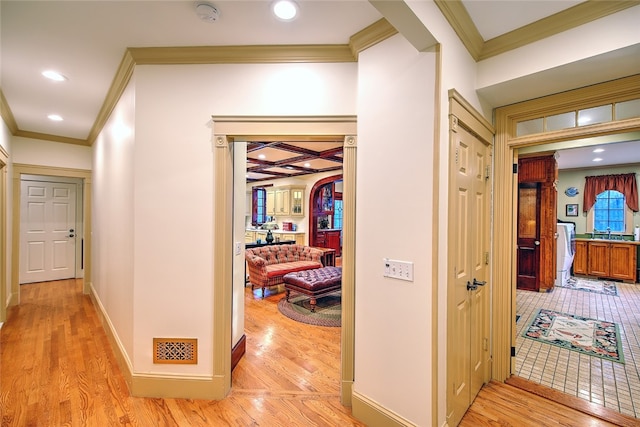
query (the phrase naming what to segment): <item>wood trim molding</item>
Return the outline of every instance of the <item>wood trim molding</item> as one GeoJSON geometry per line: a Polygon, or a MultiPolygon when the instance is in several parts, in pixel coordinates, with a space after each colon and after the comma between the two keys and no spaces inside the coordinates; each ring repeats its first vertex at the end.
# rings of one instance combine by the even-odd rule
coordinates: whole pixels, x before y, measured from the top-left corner
{"type": "Polygon", "coordinates": [[[0,324],[6,321],[7,298],[6,294],[7,288],[7,271],[6,267],[8,243],[7,242],[7,214],[8,174],[8,166],[9,155],[1,145],[0,148],[0,324]]]}
{"type": "Polygon", "coordinates": [[[399,32],[384,18],[383,18],[351,36],[349,44],[353,57],[357,60],[360,52],[361,52],[372,46],[393,36],[399,32]]]}
{"type": "Polygon", "coordinates": [[[482,51],[477,60],[483,60],[526,45],[580,26],[612,14],[640,4],[640,1],[608,1],[588,0],[570,8],[517,29],[505,34],[486,41],[483,46],[482,51]]]}
{"type": "Polygon", "coordinates": [[[15,305],[19,303],[20,287],[19,289],[20,245],[20,207],[21,185],[21,175],[25,174],[79,178],[83,179],[83,209],[84,213],[83,224],[83,230],[85,254],[84,273],[85,277],[83,291],[86,295],[90,293],[91,285],[90,281],[92,269],[91,257],[92,237],[91,228],[92,224],[91,193],[92,172],[88,170],[13,163],[12,168],[12,192],[12,238],[11,245],[12,249],[11,270],[11,286],[10,305],[15,305]]]}
{"type": "Polygon", "coordinates": [[[341,352],[342,376],[341,401],[346,406],[350,405],[355,368],[354,363],[355,333],[355,178],[356,170],[357,124],[354,116],[305,117],[297,116],[289,122],[286,118],[271,116],[238,116],[232,117],[212,116],[214,163],[214,214],[213,301],[212,306],[214,318],[213,329],[214,375],[213,380],[220,399],[227,395],[231,385],[231,353],[228,346],[231,341],[232,315],[232,270],[229,249],[232,245],[232,234],[228,226],[232,221],[233,169],[230,142],[259,135],[274,138],[284,135],[343,135],[344,142],[343,180],[344,184],[343,201],[344,205],[343,242],[343,283],[342,287],[343,321],[341,332],[341,352]]]}
{"type": "Polygon", "coordinates": [[[478,30],[463,4],[461,0],[433,0],[440,10],[449,24],[456,33],[472,57],[477,61],[481,55],[484,44],[484,40],[478,30]]]}
{"type": "Polygon", "coordinates": [[[14,134],[18,131],[18,127],[13,114],[10,108],[2,90],[0,88],[0,114],[4,120],[6,125],[12,134],[14,134]]]}
{"type": "Polygon", "coordinates": [[[390,411],[376,402],[359,393],[354,390],[353,397],[352,412],[359,420],[370,426],[401,427],[413,427],[417,425],[397,414],[390,411]]]}
{"type": "Polygon", "coordinates": [[[492,251],[494,259],[506,260],[504,264],[492,264],[492,273],[494,288],[492,299],[493,312],[492,316],[492,347],[493,363],[492,378],[498,381],[505,381],[515,369],[515,357],[511,357],[511,347],[515,345],[515,258],[515,243],[512,237],[516,235],[517,186],[513,185],[513,164],[517,162],[519,148],[535,146],[555,142],[559,139],[572,140],[610,135],[619,132],[640,131],[640,119],[613,121],[603,125],[583,126],[564,133],[552,132],[538,134],[529,138],[515,138],[515,127],[518,120],[537,115],[545,111],[564,111],[585,108],[590,106],[640,98],[640,74],[633,76],[599,84],[495,109],[495,124],[496,132],[494,152],[494,224],[501,224],[500,228],[495,226],[492,251]]]}
{"type": "Polygon", "coordinates": [[[27,131],[22,130],[18,130],[13,134],[16,136],[35,139],[44,140],[55,142],[71,144],[84,146],[88,146],[90,145],[88,141],[83,139],[67,137],[57,135],[45,134],[37,132],[27,131]]]}
{"type": "Polygon", "coordinates": [[[233,370],[242,358],[246,352],[246,336],[247,335],[243,334],[237,344],[232,348],[231,363],[231,370],[233,370]]]}
{"type": "Polygon", "coordinates": [[[485,41],[480,34],[464,6],[461,0],[434,0],[437,5],[468,51],[477,62],[489,58],[580,26],[612,14],[640,4],[638,0],[610,1],[588,0],[575,6],[502,35],[485,41]]]}
{"type": "Polygon", "coordinates": [[[355,58],[351,52],[349,45],[258,45],[236,46],[206,46],[184,47],[164,47],[130,48],[128,50],[136,65],[196,64],[227,64],[268,63],[297,63],[301,62],[310,63],[355,62],[355,58]]]}

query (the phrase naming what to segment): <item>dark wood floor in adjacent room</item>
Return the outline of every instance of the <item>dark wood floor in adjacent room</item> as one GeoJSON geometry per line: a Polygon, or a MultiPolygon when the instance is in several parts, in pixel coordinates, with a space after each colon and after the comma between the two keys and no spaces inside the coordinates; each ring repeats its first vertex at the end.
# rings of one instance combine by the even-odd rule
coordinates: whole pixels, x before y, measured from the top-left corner
{"type": "MultiPolygon", "coordinates": [[[[8,309],[8,319],[0,331],[0,412],[3,426],[247,426],[362,426],[340,402],[340,328],[319,327],[297,323],[278,314],[276,304],[282,296],[281,289],[268,290],[265,298],[247,288],[245,293],[247,352],[233,372],[233,388],[229,396],[221,401],[139,398],[130,396],[90,298],[83,294],[80,279],[24,285],[21,289],[21,304],[8,309]]],[[[483,389],[462,422],[462,426],[544,426],[548,425],[605,426],[596,419],[572,413],[566,408],[524,392],[506,391],[500,387],[514,387],[492,383],[483,389]]]]}

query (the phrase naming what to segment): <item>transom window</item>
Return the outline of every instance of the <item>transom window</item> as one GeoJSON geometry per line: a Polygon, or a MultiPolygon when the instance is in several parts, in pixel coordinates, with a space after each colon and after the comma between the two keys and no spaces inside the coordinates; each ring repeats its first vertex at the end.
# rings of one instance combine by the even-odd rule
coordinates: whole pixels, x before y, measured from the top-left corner
{"type": "Polygon", "coordinates": [[[625,198],[623,194],[615,190],[606,190],[596,196],[596,201],[594,207],[594,230],[601,231],[605,231],[608,229],[613,232],[625,232],[625,198]]]}

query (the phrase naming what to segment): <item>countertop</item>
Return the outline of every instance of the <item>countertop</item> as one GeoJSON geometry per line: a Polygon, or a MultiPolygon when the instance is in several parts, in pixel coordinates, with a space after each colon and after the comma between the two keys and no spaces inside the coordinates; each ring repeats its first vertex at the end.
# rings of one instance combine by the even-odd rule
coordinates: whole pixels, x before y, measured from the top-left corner
{"type": "Polygon", "coordinates": [[[596,242],[618,243],[628,244],[633,245],[640,245],[640,241],[620,240],[611,239],[591,238],[575,238],[574,241],[596,242]]]}
{"type": "MultiPolygon", "coordinates": [[[[276,230],[271,230],[273,234],[304,234],[305,232],[304,230],[288,231],[280,229],[274,229],[276,230]]],[[[265,233],[269,230],[260,229],[246,228],[246,231],[257,232],[263,232],[265,233]]]]}

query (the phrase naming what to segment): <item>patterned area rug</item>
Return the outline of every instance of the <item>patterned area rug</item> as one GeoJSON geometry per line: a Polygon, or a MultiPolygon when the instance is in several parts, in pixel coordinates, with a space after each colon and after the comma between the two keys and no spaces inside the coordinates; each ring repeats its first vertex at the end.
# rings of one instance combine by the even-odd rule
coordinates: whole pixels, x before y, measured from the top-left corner
{"type": "Polygon", "coordinates": [[[617,287],[615,282],[595,280],[593,280],[575,277],[570,277],[565,285],[557,287],[560,287],[588,292],[617,296],[618,294],[617,287]]]}
{"type": "Polygon", "coordinates": [[[527,338],[557,346],[589,355],[620,363],[624,363],[620,340],[619,328],[616,323],[587,318],[540,308],[529,325],[524,331],[522,335],[527,338]]]}
{"type": "Polygon", "coordinates": [[[287,317],[299,322],[321,326],[337,327],[341,326],[341,293],[337,292],[317,299],[315,312],[311,312],[311,309],[309,297],[304,295],[292,295],[287,303],[285,296],[278,303],[278,308],[281,313],[287,317]]]}

